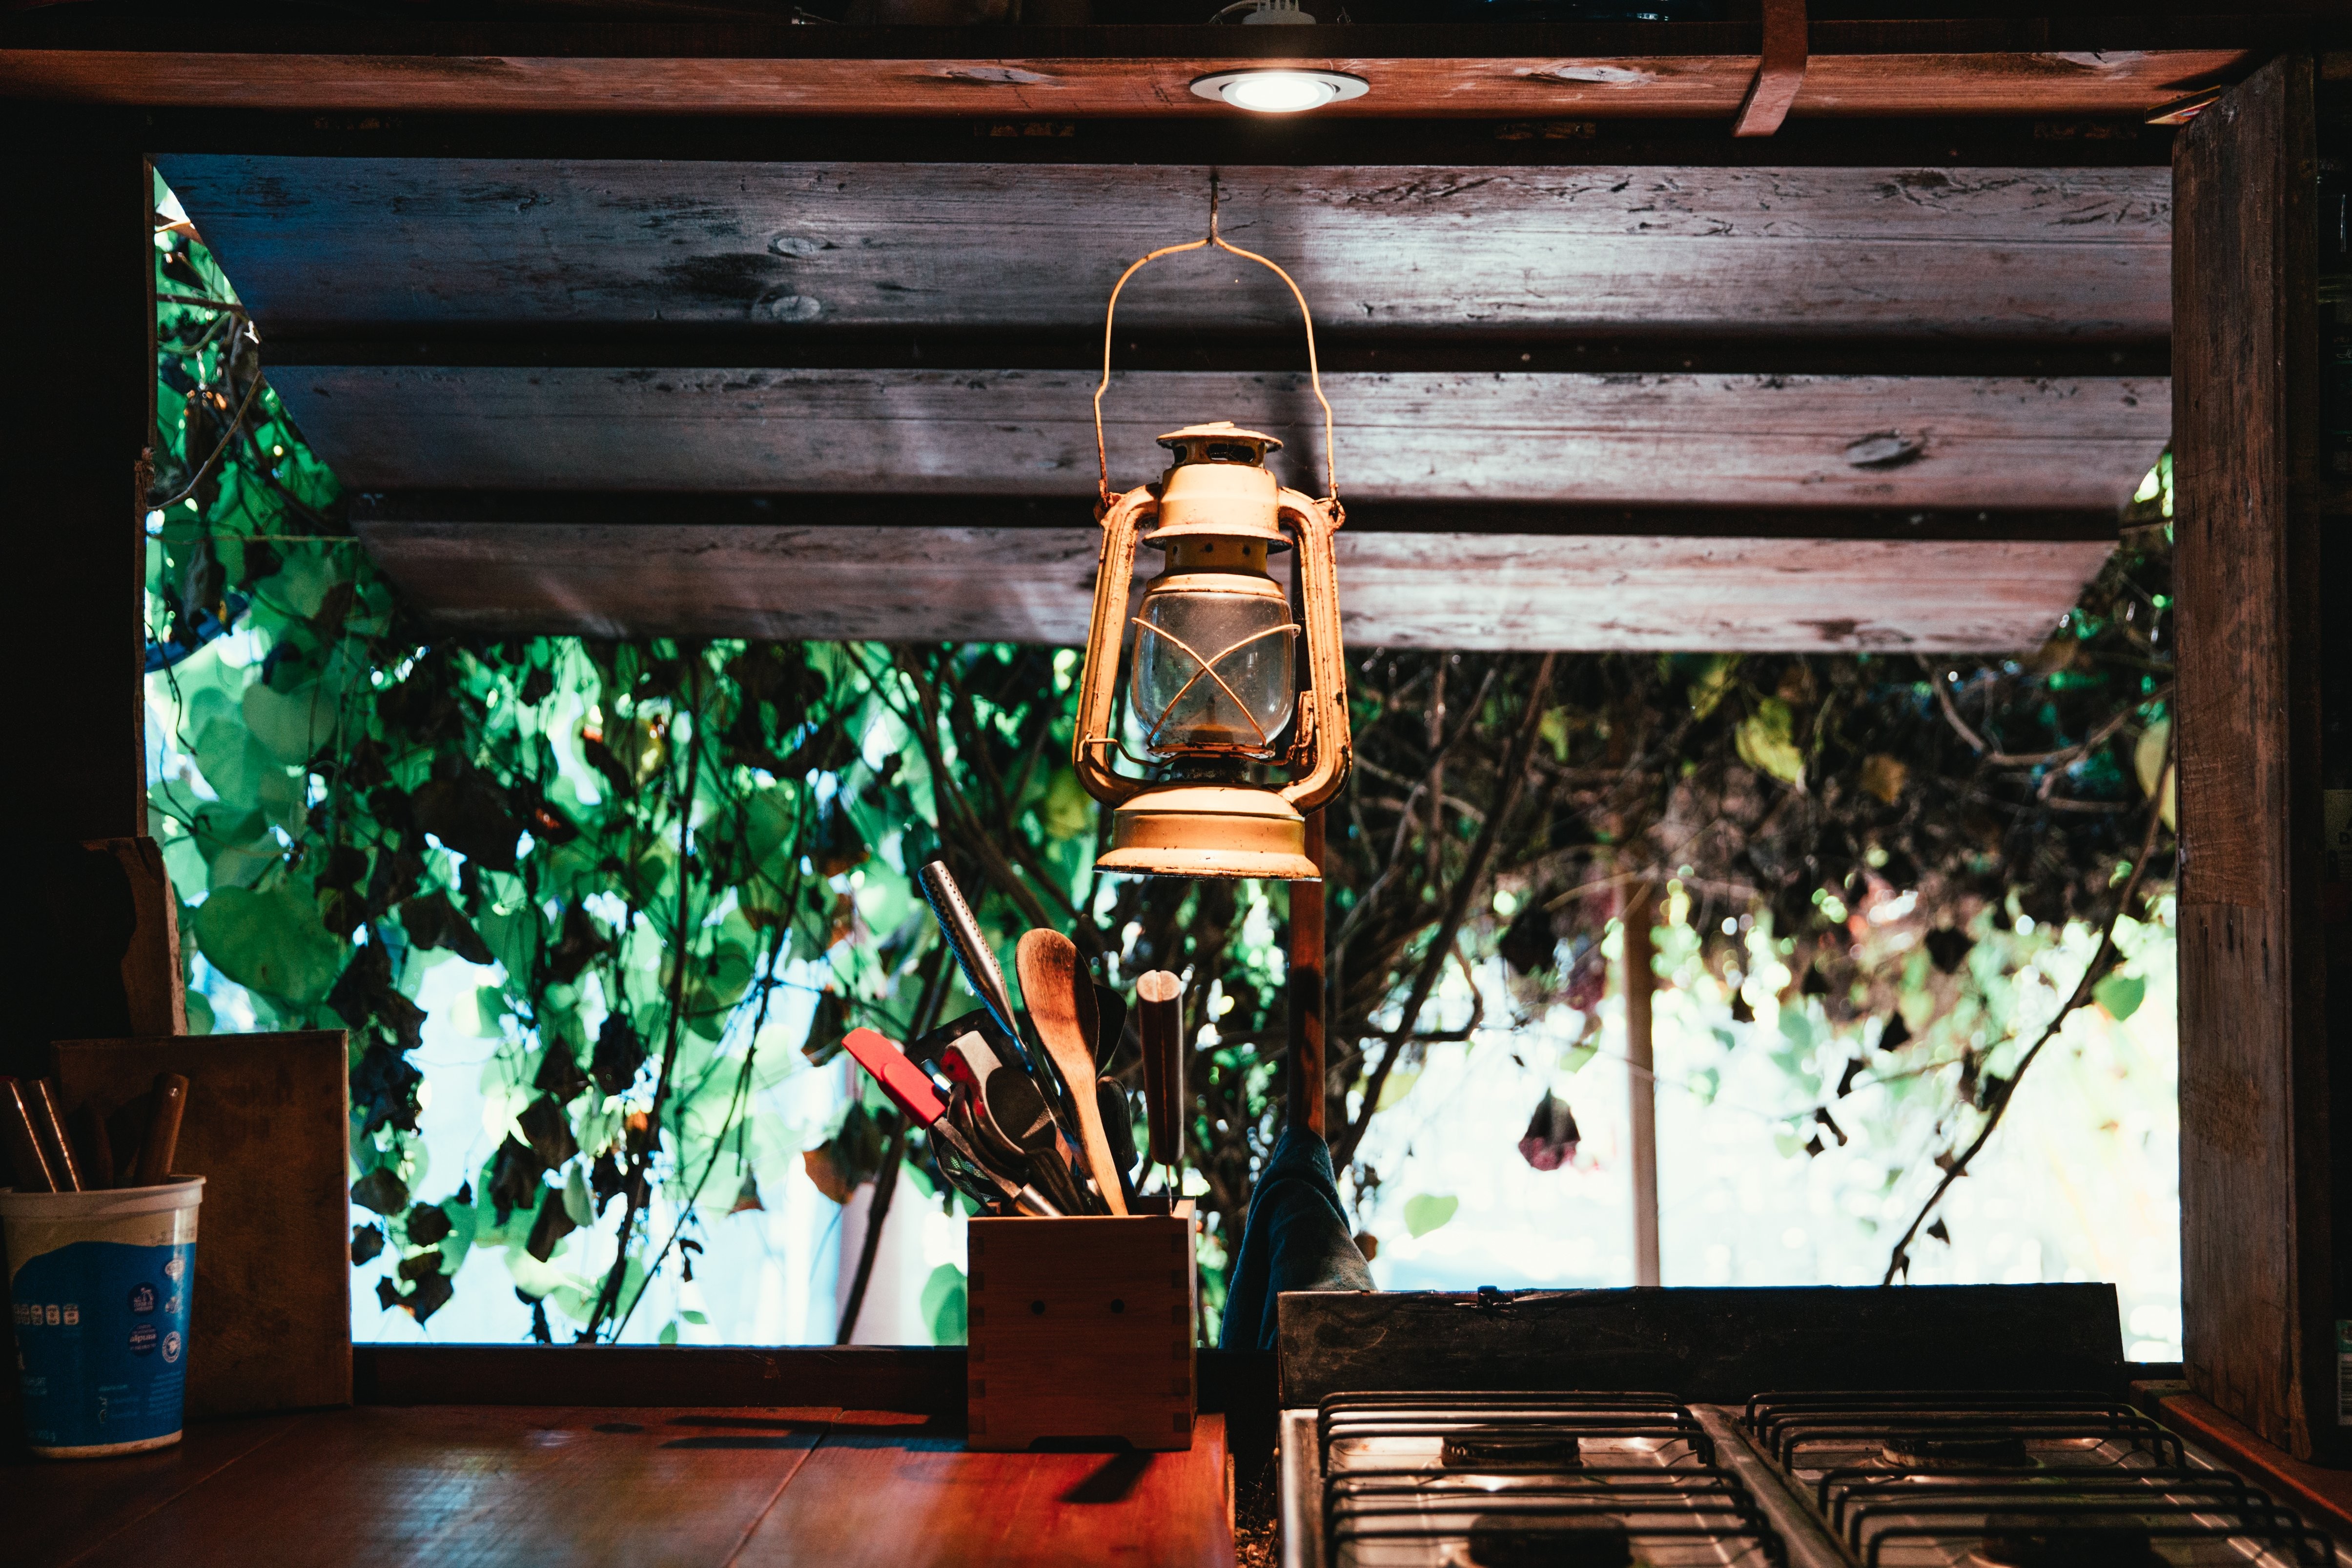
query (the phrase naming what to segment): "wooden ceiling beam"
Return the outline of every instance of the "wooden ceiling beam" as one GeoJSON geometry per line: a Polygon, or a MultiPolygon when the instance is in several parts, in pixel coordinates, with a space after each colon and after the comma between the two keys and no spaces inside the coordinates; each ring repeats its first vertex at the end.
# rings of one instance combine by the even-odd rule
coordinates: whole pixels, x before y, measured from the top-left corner
{"type": "MultiPolygon", "coordinates": [[[[1349,646],[1512,650],[2005,652],[2034,646],[2046,637],[2113,547],[2103,539],[1890,539],[1412,534],[1348,529],[1337,540],[1343,623],[1349,646]]],[[[1096,528],[971,528],[941,507],[936,526],[769,527],[686,523],[392,521],[362,516],[357,530],[385,571],[433,621],[458,633],[1012,642],[1068,645],[1084,643],[1100,536],[1096,528]]]]}
{"type": "MultiPolygon", "coordinates": [[[[0,27],[0,95],[144,107],[251,107],[372,112],[436,111],[1217,117],[1234,112],[1190,93],[1190,81],[1221,68],[1284,63],[1349,71],[1372,82],[1367,97],[1321,111],[1330,117],[1731,118],[1755,76],[1762,29],[1748,23],[1480,27],[1374,25],[1303,29],[1165,27],[1015,28],[814,27],[730,23],[659,24],[425,17],[340,19],[92,16],[77,8],[16,16],[0,27]]],[[[2250,68],[2263,50],[2341,33],[2341,26],[2314,17],[2124,18],[1817,23],[1794,116],[2139,113],[2250,68]]]]}
{"type": "MultiPolygon", "coordinates": [[[[950,525],[994,532],[1078,527],[1091,519],[1091,502],[1081,497],[775,493],[404,490],[352,492],[348,513],[355,528],[419,524],[464,529],[479,526],[575,525],[727,528],[914,528],[950,525]]],[[[1433,503],[1354,498],[1348,503],[1345,528],[1353,536],[1373,534],[1781,539],[1924,540],[1983,543],[2074,541],[2112,545],[2119,536],[2119,515],[2115,508],[1864,508],[1433,503]]]]}
{"type": "Polygon", "coordinates": [[[1874,120],[1867,138],[1839,119],[1787,120],[1772,139],[1729,139],[1724,123],[1705,120],[1601,120],[1559,116],[1509,120],[1391,119],[1094,117],[1084,120],[976,112],[971,117],[751,116],[684,111],[639,114],[292,111],[264,109],[161,109],[142,112],[142,141],[154,152],[174,154],[754,162],[1081,164],[1249,167],[1457,167],[1971,168],[2168,167],[2174,128],[2147,124],[2141,113],[2019,117],[1948,116],[1874,120]]]}
{"type": "MultiPolygon", "coordinates": [[[[531,329],[587,340],[601,328],[727,329],[743,354],[786,354],[816,331],[1097,332],[1108,289],[1135,256],[1205,229],[1209,166],[345,158],[165,154],[157,163],[271,338],[531,329]]],[[[1461,336],[1842,339],[2161,340],[2169,319],[2169,171],[2142,168],[1499,168],[1418,164],[1218,168],[1223,231],[1292,271],[1329,333],[1461,336]]],[[[1296,331],[1295,306],[1275,280],[1220,257],[1182,256],[1139,278],[1123,301],[1122,323],[1137,331],[1296,331]]]]}
{"type": "MultiPolygon", "coordinates": [[[[1319,364],[1326,373],[1533,373],[1923,378],[2162,379],[2169,373],[2169,348],[2163,336],[2070,340],[1656,333],[1569,334],[1523,327],[1465,331],[1366,329],[1344,319],[1316,333],[1319,364]]],[[[449,329],[437,323],[312,333],[268,329],[267,362],[280,376],[313,367],[447,369],[575,369],[888,371],[949,370],[1099,371],[1103,345],[1100,328],[810,327],[787,333],[750,332],[732,323],[580,326],[549,322],[449,329]]],[[[1304,341],[1294,324],[1224,329],[1212,323],[1198,329],[1151,327],[1118,333],[1116,371],[1304,371],[1304,341]]]]}
{"type": "MultiPolygon", "coordinates": [[[[1688,505],[2082,509],[2119,507],[2162,450],[2170,424],[2169,384],[2162,380],[1429,373],[1326,375],[1337,423],[1341,494],[1360,499],[1688,505]]],[[[273,382],[308,438],[347,485],[364,489],[398,487],[1087,496],[1097,483],[1091,402],[1097,378],[1091,371],[550,369],[322,366],[286,370],[273,382]]],[[[1229,418],[1287,440],[1275,465],[1291,479],[1320,488],[1322,426],[1303,374],[1138,372],[1120,375],[1105,404],[1115,486],[1158,475],[1157,434],[1205,418],[1229,418]]]]}

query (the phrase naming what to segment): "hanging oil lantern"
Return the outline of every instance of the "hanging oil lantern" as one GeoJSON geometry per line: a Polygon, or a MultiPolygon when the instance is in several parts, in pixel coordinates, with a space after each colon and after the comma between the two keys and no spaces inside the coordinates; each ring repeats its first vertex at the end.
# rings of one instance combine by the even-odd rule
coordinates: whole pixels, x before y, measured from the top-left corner
{"type": "Polygon", "coordinates": [[[1103,535],[1073,750],[1075,772],[1092,797],[1114,809],[1109,844],[1097,868],[1131,873],[1312,881],[1320,874],[1305,852],[1305,815],[1335,795],[1349,769],[1350,743],[1331,539],[1343,520],[1330,462],[1332,416],[1318,382],[1310,316],[1296,283],[1273,262],[1224,242],[1216,232],[1213,188],[1209,237],[1150,253],[1129,267],[1112,292],[1106,325],[1104,378],[1095,396],[1103,535]],[[1162,256],[1210,246],[1270,267],[1288,285],[1306,319],[1311,382],[1324,413],[1327,495],[1319,500],[1281,486],[1265,461],[1280,441],[1226,423],[1195,424],[1158,438],[1171,458],[1160,481],[1114,496],[1109,486],[1100,404],[1110,373],[1111,325],[1119,291],[1139,268],[1162,256]],[[1165,561],[1130,619],[1129,595],[1139,545],[1161,550],[1165,561]],[[1294,550],[1297,606],[1268,570],[1270,554],[1294,550]],[[1120,660],[1130,623],[1135,632],[1124,726],[1116,712],[1120,660]],[[1303,632],[1307,655],[1303,687],[1295,641],[1303,632]]]}

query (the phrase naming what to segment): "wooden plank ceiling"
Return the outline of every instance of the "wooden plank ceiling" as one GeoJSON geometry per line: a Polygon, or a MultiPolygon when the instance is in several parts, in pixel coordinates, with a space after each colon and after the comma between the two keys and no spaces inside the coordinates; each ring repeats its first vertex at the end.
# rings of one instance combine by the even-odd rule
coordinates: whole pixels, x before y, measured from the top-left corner
{"type": "MultiPolygon", "coordinates": [[[[1360,645],[2000,649],[2039,643],[2112,544],[2116,515],[2168,435],[2169,175],[2163,167],[1723,167],[1587,161],[1576,165],[1256,164],[1218,169],[1223,232],[1290,268],[1318,311],[1342,497],[1361,507],[1341,561],[1350,639],[1360,645]]],[[[1194,163],[977,162],[966,152],[900,162],[159,154],[157,162],[253,308],[277,386],[307,434],[362,498],[359,525],[386,568],[425,603],[470,628],[1074,641],[1083,634],[1095,470],[1090,416],[1102,298],[1135,255],[1202,231],[1211,171],[1194,163]],[[778,521],[709,520],[681,497],[771,497],[778,521]]],[[[1159,430],[1228,417],[1285,435],[1294,482],[1320,473],[1321,437],[1286,294],[1255,267],[1201,253],[1161,263],[1129,286],[1108,413],[1114,484],[1154,476],[1159,430]]]]}

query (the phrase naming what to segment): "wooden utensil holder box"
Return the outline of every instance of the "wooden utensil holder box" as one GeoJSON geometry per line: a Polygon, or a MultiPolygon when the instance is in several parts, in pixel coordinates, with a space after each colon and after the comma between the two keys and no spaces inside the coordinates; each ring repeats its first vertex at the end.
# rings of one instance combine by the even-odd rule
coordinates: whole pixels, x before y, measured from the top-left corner
{"type": "Polygon", "coordinates": [[[1124,1439],[1139,1450],[1182,1450],[1191,1448],[1197,1406],[1195,1222],[1191,1200],[1179,1200],[1169,1213],[1162,1198],[1160,1212],[1114,1217],[979,1218],[969,1222],[968,1446],[978,1450],[1023,1450],[1042,1439],[1124,1439]]]}

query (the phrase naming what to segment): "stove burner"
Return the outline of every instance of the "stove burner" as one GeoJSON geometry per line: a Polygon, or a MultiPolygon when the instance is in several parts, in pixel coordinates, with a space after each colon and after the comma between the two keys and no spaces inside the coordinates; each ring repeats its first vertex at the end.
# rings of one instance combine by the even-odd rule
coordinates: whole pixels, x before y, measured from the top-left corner
{"type": "Polygon", "coordinates": [[[2154,1552],[2148,1531],[2122,1524],[2090,1522],[2063,1516],[1996,1513],[1987,1517],[1985,1537],[1974,1554],[1976,1562],[1998,1568],[2154,1568],[2163,1562],[2154,1552]]]}
{"type": "Polygon", "coordinates": [[[2033,1469],[2036,1462],[2027,1449],[2024,1439],[2019,1437],[1938,1437],[1915,1433],[1899,1433],[1886,1438],[1881,1453],[1885,1463],[1906,1469],[1927,1471],[1985,1469],[2033,1469]]]}
{"type": "Polygon", "coordinates": [[[1467,1560],[1478,1568],[1629,1568],[1633,1562],[1625,1524],[1614,1519],[1538,1521],[1506,1515],[1485,1515],[1475,1521],[1469,1532],[1467,1560]]]}
{"type": "Polygon", "coordinates": [[[1580,1440],[1573,1435],[1515,1432],[1507,1428],[1474,1429],[1444,1438],[1441,1464],[1448,1469],[1549,1471],[1581,1468],[1580,1440]]]}

